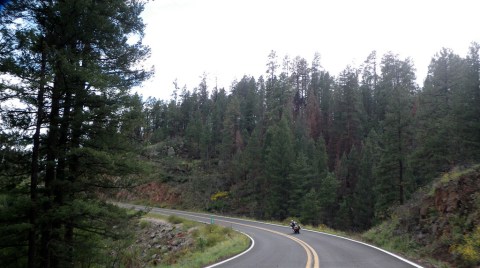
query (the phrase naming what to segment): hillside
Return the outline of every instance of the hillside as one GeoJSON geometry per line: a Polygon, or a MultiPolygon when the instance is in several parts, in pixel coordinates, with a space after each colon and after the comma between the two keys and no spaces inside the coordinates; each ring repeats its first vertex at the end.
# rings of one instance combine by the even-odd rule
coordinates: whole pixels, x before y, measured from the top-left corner
{"type": "Polygon", "coordinates": [[[480,164],[470,168],[454,170],[438,178],[430,185],[418,191],[408,203],[395,209],[390,220],[370,230],[363,235],[369,241],[390,249],[402,252],[419,259],[432,258],[445,263],[434,265],[441,267],[445,266],[464,267],[480,267],[480,164]]]}

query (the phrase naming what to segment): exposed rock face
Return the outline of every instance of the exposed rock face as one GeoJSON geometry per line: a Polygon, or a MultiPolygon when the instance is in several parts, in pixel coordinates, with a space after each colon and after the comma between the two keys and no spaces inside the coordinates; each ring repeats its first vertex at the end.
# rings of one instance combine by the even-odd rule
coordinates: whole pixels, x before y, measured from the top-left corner
{"type": "Polygon", "coordinates": [[[478,184],[479,180],[478,173],[476,177],[461,177],[457,180],[453,180],[449,182],[445,185],[435,190],[435,194],[434,201],[435,207],[439,213],[445,214],[454,213],[463,213],[468,211],[472,208],[473,204],[472,205],[473,198],[472,194],[479,191],[480,184],[478,184]]]}
{"type": "Polygon", "coordinates": [[[124,200],[128,201],[135,200],[144,200],[159,204],[165,204],[174,205],[179,202],[180,194],[176,192],[169,188],[166,184],[162,184],[157,182],[150,182],[136,187],[132,190],[122,190],[117,193],[115,198],[119,200],[124,200]]]}
{"type": "Polygon", "coordinates": [[[404,233],[409,233],[417,243],[429,249],[434,258],[451,263],[456,263],[456,256],[452,252],[452,246],[457,243],[461,243],[461,236],[465,234],[470,233],[478,226],[480,226],[480,169],[477,168],[470,172],[462,173],[454,178],[445,177],[438,181],[431,191],[427,193],[420,194],[409,203],[398,208],[395,213],[399,219],[398,231],[404,233]]]}
{"type": "Polygon", "coordinates": [[[141,224],[137,231],[135,246],[141,251],[140,256],[145,266],[160,264],[164,259],[169,257],[169,255],[173,255],[177,252],[184,250],[194,244],[194,240],[191,234],[191,230],[184,231],[180,223],[175,225],[164,221],[156,219],[146,218],[148,224],[141,224]]]}

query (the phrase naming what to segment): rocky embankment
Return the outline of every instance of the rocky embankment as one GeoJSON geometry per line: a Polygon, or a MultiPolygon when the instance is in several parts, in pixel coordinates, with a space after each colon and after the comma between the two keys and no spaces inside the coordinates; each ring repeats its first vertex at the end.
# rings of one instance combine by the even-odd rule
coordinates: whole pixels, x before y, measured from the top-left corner
{"type": "MultiPolygon", "coordinates": [[[[406,204],[397,208],[394,212],[391,220],[369,231],[369,237],[382,237],[392,240],[401,237],[403,241],[408,241],[407,248],[417,254],[419,258],[427,257],[441,261],[452,267],[480,267],[480,164],[467,169],[458,169],[448,173],[439,178],[431,185],[417,192],[415,196],[406,204]],[[389,238],[387,231],[391,233],[389,238]]],[[[375,238],[371,238],[375,243],[375,238]]]]}
{"type": "Polygon", "coordinates": [[[143,201],[161,205],[161,204],[165,204],[170,206],[174,206],[180,202],[180,194],[170,187],[164,184],[157,182],[150,182],[138,186],[132,189],[126,190],[121,190],[116,193],[112,198],[123,201],[128,202],[136,201],[141,200],[143,201]]]}
{"type": "Polygon", "coordinates": [[[162,220],[151,218],[144,218],[137,228],[136,233],[136,237],[135,244],[131,247],[135,247],[143,267],[151,265],[156,265],[162,263],[171,263],[175,257],[184,252],[194,245],[194,239],[192,233],[196,231],[196,226],[186,230],[182,224],[173,224],[162,220]]]}

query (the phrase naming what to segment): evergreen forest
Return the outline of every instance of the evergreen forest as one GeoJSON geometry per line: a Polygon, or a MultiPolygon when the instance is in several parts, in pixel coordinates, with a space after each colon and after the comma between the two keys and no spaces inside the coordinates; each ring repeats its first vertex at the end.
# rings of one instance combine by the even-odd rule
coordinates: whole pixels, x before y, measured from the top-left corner
{"type": "Polygon", "coordinates": [[[403,59],[391,51],[380,57],[373,51],[359,68],[348,66],[336,77],[320,66],[319,55],[315,55],[311,63],[300,57],[279,59],[274,50],[269,54],[266,63],[266,75],[257,78],[246,76],[235,82],[228,92],[222,88],[212,88],[210,93],[205,76],[193,91],[177,88],[171,100],[147,99],[143,106],[144,119],[139,127],[138,138],[147,143],[146,157],[163,159],[162,181],[190,185],[182,188],[182,192],[196,192],[190,205],[217,211],[225,210],[264,219],[282,220],[288,217],[295,217],[314,225],[323,224],[340,229],[360,231],[388,218],[391,207],[403,204],[418,189],[426,185],[439,175],[456,167],[467,167],[480,161],[480,72],[479,43],[472,43],[466,57],[462,58],[450,49],[443,49],[433,55],[427,76],[421,88],[416,83],[415,68],[411,59],[403,59]],[[176,156],[169,155],[162,148],[175,149],[176,156]],[[180,169],[179,159],[190,161],[180,169]],[[152,150],[160,151],[162,155],[152,154],[152,150]]]}
{"type": "Polygon", "coordinates": [[[141,65],[151,52],[142,42],[145,27],[140,16],[145,2],[136,0],[88,1],[15,0],[11,2],[0,12],[0,102],[0,267],[90,267],[94,265],[114,266],[121,256],[112,256],[111,249],[124,246],[115,242],[128,237],[129,225],[136,216],[107,202],[105,196],[152,181],[168,186],[177,197],[178,207],[273,220],[298,219],[304,224],[323,225],[348,231],[364,231],[388,218],[394,206],[404,204],[416,190],[430,183],[435,177],[456,167],[467,167],[480,162],[480,44],[472,42],[464,58],[447,47],[433,54],[423,85],[418,85],[414,61],[391,52],[379,56],[374,50],[359,67],[347,66],[338,74],[332,74],[322,67],[319,53],[309,59],[279,55],[273,50],[265,59],[265,76],[245,76],[227,89],[208,85],[206,74],[192,90],[174,83],[172,99],[164,100],[132,94],[132,89],[150,77],[154,71],[141,65]]]}

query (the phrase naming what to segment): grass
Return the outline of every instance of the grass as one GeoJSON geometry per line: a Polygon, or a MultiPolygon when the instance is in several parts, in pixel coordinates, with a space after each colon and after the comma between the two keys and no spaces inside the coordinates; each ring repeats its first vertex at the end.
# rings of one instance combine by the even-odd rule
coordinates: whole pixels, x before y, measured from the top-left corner
{"type": "Polygon", "coordinates": [[[399,223],[397,217],[392,217],[391,222],[385,222],[371,229],[363,234],[362,237],[368,241],[380,246],[388,251],[392,251],[401,252],[409,256],[418,257],[420,246],[416,243],[406,234],[400,234],[397,232],[395,230],[399,223]]]}
{"type": "Polygon", "coordinates": [[[203,267],[209,264],[215,263],[222,260],[238,254],[246,250],[250,246],[250,241],[248,237],[230,228],[212,224],[205,224],[185,219],[174,215],[168,216],[152,213],[148,213],[145,217],[158,219],[170,222],[170,223],[180,225],[183,230],[191,230],[191,234],[195,242],[192,246],[180,252],[172,254],[165,258],[164,262],[152,267],[165,267],[186,268],[203,267]]]}
{"type": "Polygon", "coordinates": [[[435,182],[433,184],[430,188],[427,194],[432,197],[435,193],[435,190],[442,185],[446,184],[452,181],[455,181],[462,177],[475,172],[480,172],[480,163],[469,168],[455,168],[451,171],[445,173],[435,182]]]}
{"type": "Polygon", "coordinates": [[[369,230],[361,235],[362,240],[386,250],[405,257],[425,266],[426,267],[431,267],[444,268],[451,267],[447,264],[427,256],[429,256],[428,248],[423,247],[414,241],[410,235],[405,233],[399,233],[395,231],[399,223],[398,218],[392,217],[391,221],[383,223],[369,230]]]}
{"type": "Polygon", "coordinates": [[[458,169],[458,168],[444,174],[441,178],[441,183],[447,183],[450,181],[457,180],[461,177],[470,173],[480,170],[480,164],[476,165],[473,165],[475,166],[465,169],[458,169]]]}
{"type": "MultiPolygon", "coordinates": [[[[175,264],[167,266],[159,266],[162,267],[188,268],[191,267],[202,267],[222,260],[240,253],[247,249],[250,244],[250,240],[244,235],[236,232],[232,232],[228,239],[220,241],[216,241],[219,238],[215,237],[212,241],[216,242],[211,245],[210,244],[209,240],[207,240],[205,248],[197,247],[197,250],[192,252],[188,253],[180,259],[175,264]]],[[[203,240],[202,236],[199,236],[200,240],[203,240]]]]}

